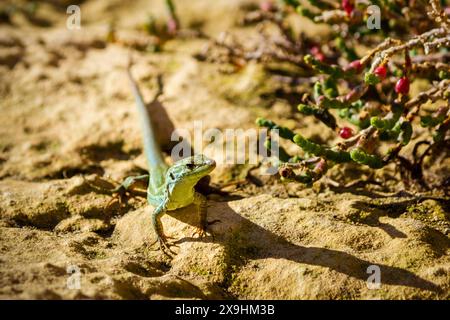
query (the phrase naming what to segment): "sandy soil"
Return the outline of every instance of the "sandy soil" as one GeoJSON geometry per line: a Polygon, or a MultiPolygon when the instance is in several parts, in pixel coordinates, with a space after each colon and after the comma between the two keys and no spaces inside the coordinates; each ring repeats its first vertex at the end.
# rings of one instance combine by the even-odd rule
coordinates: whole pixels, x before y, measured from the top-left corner
{"type": "MultiPolygon", "coordinates": [[[[43,26],[36,25],[20,14],[14,16],[13,25],[0,24],[0,298],[43,299],[224,299],[448,299],[450,295],[450,204],[440,199],[439,189],[421,198],[406,192],[398,181],[392,166],[378,171],[375,176],[387,181],[384,187],[330,188],[322,181],[308,189],[298,185],[284,185],[271,178],[258,175],[259,170],[248,166],[219,166],[212,174],[213,185],[240,180],[250,172],[253,182],[227,188],[228,196],[209,194],[209,220],[220,219],[211,228],[215,236],[202,239],[191,237],[197,222],[190,207],[162,218],[167,234],[177,239],[176,256],[169,258],[156,250],[149,214],[152,210],[141,197],[133,198],[123,208],[116,204],[108,205],[111,196],[100,191],[145,168],[133,99],[124,72],[129,50],[125,44],[147,45],[153,42],[141,29],[150,11],[159,19],[165,19],[164,2],[157,0],[118,1],[88,0],[81,4],[82,30],[67,30],[65,9],[71,1],[43,1],[36,12],[43,26]],[[381,273],[381,286],[375,290],[367,287],[368,267],[376,265],[381,273]],[[107,43],[108,27],[114,21],[117,43],[107,43]],[[71,270],[79,271],[80,288],[73,288],[71,270]]],[[[173,127],[191,129],[195,120],[203,121],[204,129],[253,128],[256,117],[268,115],[311,136],[319,136],[325,140],[329,134],[319,124],[306,120],[296,123],[289,119],[291,108],[285,103],[261,98],[271,89],[258,65],[250,65],[238,74],[222,74],[218,67],[192,58],[206,45],[207,40],[181,39],[167,42],[161,54],[135,50],[133,71],[148,101],[157,91],[156,74],[163,74],[164,92],[153,108],[159,110],[156,121],[162,145],[167,146],[173,127]]],[[[235,23],[242,13],[242,6],[251,1],[233,0],[178,1],[183,25],[200,25],[207,34],[216,37],[222,30],[239,30],[235,23]]],[[[332,172],[335,177],[366,175],[366,171],[348,167],[332,172]]],[[[448,169],[450,160],[445,158],[440,170],[448,169]]]]}

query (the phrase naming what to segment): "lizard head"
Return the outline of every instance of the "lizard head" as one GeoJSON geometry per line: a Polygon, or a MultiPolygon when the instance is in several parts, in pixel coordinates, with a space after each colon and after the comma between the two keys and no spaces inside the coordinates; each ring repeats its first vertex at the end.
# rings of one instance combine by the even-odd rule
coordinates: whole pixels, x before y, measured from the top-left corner
{"type": "Polygon", "coordinates": [[[189,181],[195,184],[197,182],[203,177],[209,174],[216,167],[216,163],[214,160],[207,157],[203,155],[197,155],[185,158],[174,163],[167,171],[166,176],[167,181],[173,181],[173,182],[182,180],[185,181],[189,181]]]}

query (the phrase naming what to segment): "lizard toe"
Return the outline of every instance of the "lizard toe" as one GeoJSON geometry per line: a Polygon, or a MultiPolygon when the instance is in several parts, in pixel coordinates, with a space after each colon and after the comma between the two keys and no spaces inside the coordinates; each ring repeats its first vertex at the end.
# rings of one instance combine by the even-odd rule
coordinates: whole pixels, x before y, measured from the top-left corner
{"type": "Polygon", "coordinates": [[[165,254],[169,256],[177,254],[170,248],[173,247],[177,247],[177,245],[171,242],[167,241],[168,238],[172,239],[174,238],[170,237],[165,236],[163,237],[158,237],[158,239],[154,242],[158,242],[159,244],[159,250],[160,250],[165,254]]]}
{"type": "Polygon", "coordinates": [[[200,239],[201,238],[205,237],[207,234],[206,230],[204,228],[196,227],[195,231],[193,232],[192,237],[196,236],[197,235],[198,235],[200,239]]]}
{"type": "Polygon", "coordinates": [[[204,228],[198,227],[197,227],[192,236],[194,237],[194,236],[198,235],[198,238],[202,239],[208,236],[211,236],[214,240],[214,234],[209,230],[207,230],[207,227],[202,227],[204,228]]]}

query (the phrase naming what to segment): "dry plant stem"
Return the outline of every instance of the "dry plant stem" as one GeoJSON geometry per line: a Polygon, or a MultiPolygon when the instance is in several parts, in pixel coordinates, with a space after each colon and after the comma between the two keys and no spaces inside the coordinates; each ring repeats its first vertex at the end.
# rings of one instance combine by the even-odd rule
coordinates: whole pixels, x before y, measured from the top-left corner
{"type": "MultiPolygon", "coordinates": [[[[404,157],[397,155],[396,158],[400,164],[400,172],[403,178],[406,180],[405,169],[409,174],[413,180],[417,181],[423,188],[429,189],[428,185],[424,179],[423,170],[423,162],[426,156],[431,155],[433,150],[444,147],[449,147],[450,139],[448,139],[438,143],[434,142],[433,143],[425,140],[420,141],[415,144],[412,154],[413,156],[412,162],[404,157]],[[427,145],[427,147],[423,153],[419,157],[418,153],[419,147],[423,145],[427,145]]],[[[441,187],[446,187],[442,185],[441,187]]]]}
{"type": "Polygon", "coordinates": [[[440,52],[436,53],[427,55],[419,55],[411,58],[412,62],[416,64],[424,63],[429,62],[447,62],[450,58],[450,52],[440,52]]]}
{"type": "Polygon", "coordinates": [[[431,7],[432,9],[429,13],[430,16],[435,19],[435,21],[444,27],[447,31],[448,32],[450,32],[450,20],[449,18],[442,8],[440,3],[439,0],[430,0],[431,7]]]}
{"type": "Polygon", "coordinates": [[[388,38],[379,46],[361,60],[363,65],[375,55],[374,61],[372,62],[370,72],[373,72],[377,67],[386,63],[389,59],[389,58],[398,53],[406,50],[410,50],[421,45],[427,52],[432,49],[434,49],[442,45],[448,45],[449,37],[446,30],[443,28],[436,28],[413,38],[405,43],[401,41],[388,38]],[[427,42],[430,37],[436,37],[436,39],[430,42],[427,42]]]}
{"type": "Polygon", "coordinates": [[[422,75],[426,78],[430,78],[430,76],[435,76],[439,71],[443,71],[449,73],[450,73],[450,65],[446,63],[440,62],[434,62],[436,63],[428,62],[420,62],[422,63],[417,63],[413,64],[411,69],[413,74],[418,75],[422,75]]]}
{"type": "Polygon", "coordinates": [[[410,110],[405,118],[409,121],[412,121],[419,112],[422,105],[428,101],[435,102],[439,100],[445,100],[446,92],[450,92],[450,80],[442,80],[438,85],[433,87],[427,91],[419,94],[414,98],[410,100],[405,104],[405,109],[410,110]]]}
{"type": "Polygon", "coordinates": [[[256,47],[252,48],[246,48],[235,40],[230,34],[224,33],[217,39],[210,42],[214,45],[208,47],[200,57],[203,61],[207,59],[213,62],[229,63],[238,67],[238,69],[247,62],[252,61],[260,62],[265,64],[273,62],[276,63],[287,63],[307,70],[311,70],[310,66],[304,62],[303,56],[304,44],[304,38],[302,34],[295,36],[285,20],[286,14],[284,11],[267,12],[261,11],[256,11],[248,13],[242,22],[245,24],[258,23],[257,28],[260,39],[258,39],[256,47]],[[276,36],[265,31],[267,25],[269,25],[275,26],[278,31],[276,36]],[[214,55],[210,52],[214,47],[225,50],[224,54],[214,55]]]}
{"type": "Polygon", "coordinates": [[[293,38],[292,33],[290,29],[286,24],[284,20],[284,14],[282,13],[276,14],[272,12],[255,11],[248,14],[244,19],[244,23],[266,22],[270,22],[276,25],[280,31],[282,38],[278,41],[282,42],[286,49],[293,50],[297,50],[301,48],[301,41],[297,41],[297,40],[293,38]]]}
{"type": "Polygon", "coordinates": [[[344,150],[344,151],[355,145],[362,139],[366,140],[374,134],[377,130],[374,126],[370,126],[369,127],[365,129],[360,131],[358,134],[351,138],[345,141],[341,142],[336,145],[339,149],[344,150]]]}

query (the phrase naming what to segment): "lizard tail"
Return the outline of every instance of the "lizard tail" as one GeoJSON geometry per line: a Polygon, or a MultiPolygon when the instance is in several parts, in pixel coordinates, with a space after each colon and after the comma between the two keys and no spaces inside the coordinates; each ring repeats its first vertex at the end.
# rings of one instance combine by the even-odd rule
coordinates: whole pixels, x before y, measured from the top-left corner
{"type": "Polygon", "coordinates": [[[131,71],[132,61],[130,56],[127,68],[127,73],[132,91],[134,96],[137,108],[143,136],[144,150],[148,163],[149,167],[153,168],[157,167],[162,168],[166,166],[166,164],[162,156],[162,152],[156,139],[155,133],[149,112],[146,106],[142,96],[141,92],[137,83],[133,77],[131,71]]]}

